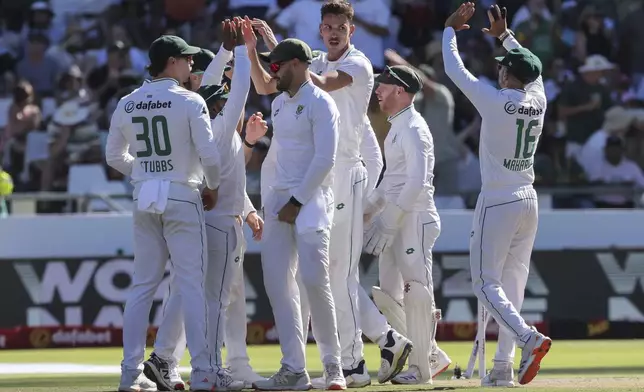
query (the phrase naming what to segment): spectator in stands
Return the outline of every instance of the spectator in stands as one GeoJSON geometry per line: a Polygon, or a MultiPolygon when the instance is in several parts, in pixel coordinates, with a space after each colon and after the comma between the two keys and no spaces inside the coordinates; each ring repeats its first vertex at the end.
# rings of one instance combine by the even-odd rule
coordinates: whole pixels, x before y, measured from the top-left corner
{"type": "Polygon", "coordinates": [[[10,165],[7,170],[14,178],[18,178],[19,173],[23,171],[24,157],[28,132],[36,131],[41,124],[42,118],[40,109],[35,103],[35,97],[32,85],[26,80],[19,81],[13,92],[13,101],[9,107],[8,112],[8,122],[3,136],[2,151],[7,151],[9,159],[10,165]]]}
{"type": "Polygon", "coordinates": [[[46,51],[49,46],[49,40],[46,36],[39,33],[35,33],[29,36],[24,58],[17,63],[16,70],[18,76],[27,80],[31,83],[37,95],[41,98],[47,96],[53,96],[54,90],[58,79],[59,69],[57,62],[51,57],[46,55],[46,51]]]}
{"type": "Polygon", "coordinates": [[[586,172],[596,162],[601,161],[604,154],[607,139],[612,136],[624,139],[634,120],[634,115],[633,110],[627,110],[620,106],[616,106],[605,112],[605,119],[601,129],[597,130],[587,141],[583,146],[578,158],[578,162],[586,172]]]}
{"type": "Polygon", "coordinates": [[[577,80],[564,86],[559,99],[558,109],[559,119],[565,123],[566,137],[567,141],[566,148],[566,158],[577,158],[583,145],[593,133],[597,130],[598,124],[602,124],[604,119],[604,112],[613,104],[608,87],[601,82],[607,71],[612,70],[614,66],[607,59],[600,55],[594,55],[587,58],[585,64],[578,69],[580,76],[577,80]]]}
{"type": "Polygon", "coordinates": [[[356,27],[353,35],[351,41],[356,48],[364,53],[371,62],[375,72],[379,73],[383,70],[385,65],[384,46],[385,40],[389,35],[389,27],[391,16],[391,7],[383,0],[358,0],[353,5],[355,11],[353,22],[356,27]]]}
{"type": "Polygon", "coordinates": [[[600,55],[609,59],[613,57],[613,31],[606,26],[603,15],[594,5],[590,5],[585,8],[580,17],[580,25],[576,34],[575,49],[575,55],[581,63],[585,62],[587,56],[594,55],[600,55]]]}
{"type": "Polygon", "coordinates": [[[223,0],[219,6],[224,6],[227,4],[231,16],[248,16],[252,19],[255,18],[264,19],[269,9],[274,8],[277,4],[276,0],[223,0]]]}
{"type": "Polygon", "coordinates": [[[516,30],[523,23],[528,21],[536,14],[542,19],[548,22],[553,22],[553,17],[548,8],[545,0],[529,0],[522,6],[521,6],[515,14],[512,20],[511,29],[516,30]]]}
{"type": "MultiPolygon", "coordinates": [[[[541,61],[544,65],[548,66],[554,57],[557,43],[554,27],[555,26],[552,20],[544,16],[544,13],[539,11],[531,11],[529,18],[518,24],[515,29],[516,39],[524,46],[530,49],[534,54],[538,56],[541,61]]],[[[543,9],[548,10],[544,7],[543,9]]]]}
{"type": "Polygon", "coordinates": [[[37,1],[32,3],[28,17],[27,24],[23,26],[22,34],[24,39],[35,34],[43,35],[47,37],[49,42],[56,44],[60,42],[64,36],[64,30],[54,24],[54,13],[48,1],[37,1]]]}
{"type": "Polygon", "coordinates": [[[325,48],[321,36],[319,28],[320,22],[320,10],[323,0],[300,0],[295,1],[285,8],[280,11],[275,17],[273,22],[276,34],[288,37],[297,38],[309,44],[312,50],[324,50],[325,48]]]}
{"type": "MultiPolygon", "coordinates": [[[[623,139],[617,136],[610,136],[606,141],[606,145],[604,149],[604,155],[601,160],[597,161],[588,168],[587,175],[591,183],[603,185],[630,185],[635,186],[641,189],[644,188],[644,174],[639,166],[624,156],[625,148],[623,139]]],[[[631,195],[621,194],[599,194],[595,196],[594,200],[596,208],[634,208],[634,202],[631,195]]]]}
{"type": "Polygon", "coordinates": [[[90,72],[87,78],[87,85],[91,89],[93,97],[98,100],[100,109],[104,109],[109,101],[119,89],[119,79],[121,75],[128,68],[128,53],[123,42],[117,41],[109,46],[107,52],[107,60],[105,64],[97,67],[90,72]]]}
{"type": "Polygon", "coordinates": [[[83,75],[79,67],[74,64],[61,74],[56,91],[56,95],[55,96],[57,105],[61,105],[68,100],[75,99],[87,100],[90,98],[88,93],[83,84],[83,75]]]}
{"type": "Polygon", "coordinates": [[[92,120],[91,111],[88,104],[77,100],[71,100],[60,106],[56,111],[48,127],[47,131],[50,137],[49,162],[42,171],[41,190],[66,189],[66,177],[69,166],[79,163],[99,163],[103,162],[99,129],[96,122],[92,120]]]}

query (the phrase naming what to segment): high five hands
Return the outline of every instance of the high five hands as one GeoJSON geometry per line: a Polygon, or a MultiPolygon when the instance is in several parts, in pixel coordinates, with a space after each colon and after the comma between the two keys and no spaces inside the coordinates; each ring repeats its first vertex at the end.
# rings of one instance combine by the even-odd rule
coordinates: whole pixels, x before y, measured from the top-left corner
{"type": "Polygon", "coordinates": [[[454,13],[449,16],[445,23],[445,27],[452,27],[456,31],[458,31],[470,29],[470,27],[467,23],[474,14],[475,10],[475,6],[473,2],[467,2],[462,4],[454,13]]]}

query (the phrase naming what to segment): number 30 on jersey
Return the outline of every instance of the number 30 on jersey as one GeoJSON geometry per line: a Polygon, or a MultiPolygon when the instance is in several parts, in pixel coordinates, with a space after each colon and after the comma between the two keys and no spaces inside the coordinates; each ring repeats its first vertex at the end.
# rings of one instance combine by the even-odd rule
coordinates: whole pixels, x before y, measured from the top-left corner
{"type": "Polygon", "coordinates": [[[173,171],[172,159],[158,159],[169,156],[172,152],[166,116],[158,115],[150,119],[140,116],[132,117],[132,123],[141,125],[141,132],[136,134],[136,140],[144,143],[144,148],[136,151],[136,158],[153,158],[150,160],[140,160],[141,166],[145,172],[151,173],[173,171]]]}

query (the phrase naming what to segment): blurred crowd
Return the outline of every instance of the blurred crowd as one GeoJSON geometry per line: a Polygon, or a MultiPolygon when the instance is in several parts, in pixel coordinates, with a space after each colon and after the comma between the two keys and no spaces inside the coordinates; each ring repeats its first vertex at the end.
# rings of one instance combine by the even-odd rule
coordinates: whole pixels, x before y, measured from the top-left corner
{"type": "MultiPolygon", "coordinates": [[[[35,1],[0,2],[0,165],[13,179],[15,192],[68,191],[70,167],[77,165],[103,165],[106,181],[128,182],[104,165],[103,151],[110,117],[119,99],[133,90],[146,78],[147,47],[160,34],[177,34],[193,45],[218,51],[222,18],[239,15],[266,20],[278,37],[298,37],[317,49],[324,49],[318,31],[321,0],[68,0],[35,1]]],[[[588,185],[612,185],[644,187],[644,74],[644,0],[479,0],[471,30],[458,34],[466,65],[478,78],[496,86],[495,55],[504,50],[479,31],[488,24],[485,9],[494,3],[507,7],[513,32],[520,42],[538,55],[544,64],[544,81],[549,102],[542,138],[535,156],[536,186],[570,191],[553,196],[554,208],[635,207],[633,194],[621,192],[586,193],[588,185]]],[[[435,182],[439,207],[472,208],[480,185],[478,141],[481,120],[474,108],[449,80],[443,69],[440,44],[444,20],[462,1],[458,0],[354,0],[356,30],[351,42],[369,57],[377,73],[386,65],[409,64],[417,68],[426,80],[422,94],[415,100],[418,111],[425,116],[434,137],[436,161],[435,182]]],[[[270,137],[258,143],[247,173],[249,194],[259,194],[259,169],[270,144],[270,137]]],[[[374,98],[369,115],[380,142],[384,141],[389,125],[374,98]]],[[[262,112],[270,119],[270,97],[258,96],[252,87],[246,113],[262,112]]],[[[44,204],[43,211],[58,211],[58,207],[44,204]]]]}

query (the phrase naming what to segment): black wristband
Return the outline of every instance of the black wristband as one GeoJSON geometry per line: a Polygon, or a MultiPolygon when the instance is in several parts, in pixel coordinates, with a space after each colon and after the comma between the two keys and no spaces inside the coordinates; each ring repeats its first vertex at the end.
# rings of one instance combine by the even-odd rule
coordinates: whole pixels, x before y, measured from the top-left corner
{"type": "Polygon", "coordinates": [[[296,198],[292,196],[289,200],[289,204],[290,203],[297,207],[302,207],[302,203],[299,202],[296,198]]]}
{"type": "Polygon", "coordinates": [[[244,139],[243,143],[244,143],[245,146],[252,149],[253,147],[254,149],[255,144],[251,144],[244,139]]]}

